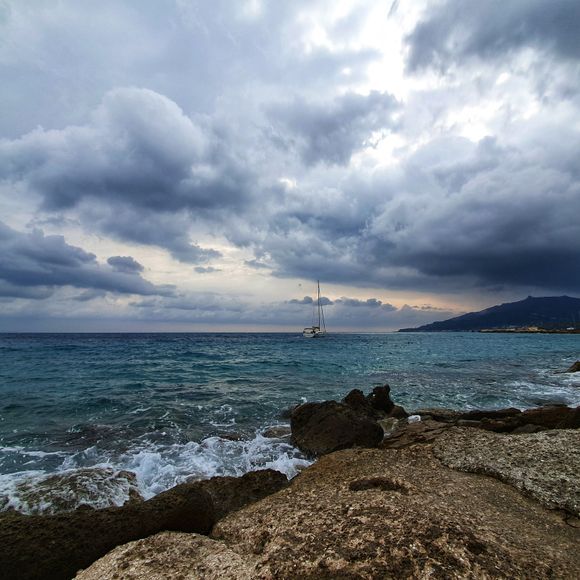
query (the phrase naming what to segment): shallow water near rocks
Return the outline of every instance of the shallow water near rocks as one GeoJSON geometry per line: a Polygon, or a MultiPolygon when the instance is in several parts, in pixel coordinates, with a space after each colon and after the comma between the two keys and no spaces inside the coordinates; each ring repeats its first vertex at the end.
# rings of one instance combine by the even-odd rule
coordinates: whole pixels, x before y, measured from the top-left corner
{"type": "MultiPolygon", "coordinates": [[[[148,498],[183,481],[220,475],[239,475],[252,470],[270,467],[292,476],[310,462],[284,438],[263,437],[265,427],[286,423],[279,413],[298,402],[341,398],[352,388],[368,389],[388,381],[395,401],[408,409],[433,406],[459,409],[515,407],[526,408],[551,403],[580,404],[580,374],[559,374],[580,357],[580,335],[512,335],[471,333],[395,334],[332,334],[315,342],[293,334],[0,334],[0,498],[0,510],[18,506],[17,483],[40,481],[50,475],[95,467],[134,472],[141,495],[148,498]]],[[[118,488],[111,504],[125,501],[118,488]]]]}

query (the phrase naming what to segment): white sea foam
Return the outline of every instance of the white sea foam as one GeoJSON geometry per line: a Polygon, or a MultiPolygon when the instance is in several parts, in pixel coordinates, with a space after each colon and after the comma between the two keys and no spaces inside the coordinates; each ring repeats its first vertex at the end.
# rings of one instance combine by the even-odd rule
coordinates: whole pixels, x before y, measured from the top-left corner
{"type": "MultiPolygon", "coordinates": [[[[239,476],[251,471],[270,468],[284,473],[288,478],[292,478],[303,468],[313,463],[283,438],[266,438],[258,431],[252,440],[234,441],[218,437],[210,437],[198,442],[191,441],[184,444],[139,443],[123,454],[116,456],[95,446],[63,457],[63,461],[58,468],[50,473],[40,470],[21,471],[0,476],[0,511],[13,509],[26,513],[52,513],[86,505],[101,508],[125,503],[136,490],[145,500],[180,483],[210,478],[216,476],[239,476]]],[[[36,455],[44,452],[24,451],[28,454],[36,455]]]]}
{"type": "Polygon", "coordinates": [[[134,474],[104,466],[96,466],[89,469],[62,470],[51,474],[39,470],[23,471],[11,474],[0,475],[0,511],[13,510],[28,514],[43,513],[47,514],[73,510],[83,505],[87,505],[97,508],[123,505],[132,497],[136,498],[139,494],[136,484],[134,474]]]}

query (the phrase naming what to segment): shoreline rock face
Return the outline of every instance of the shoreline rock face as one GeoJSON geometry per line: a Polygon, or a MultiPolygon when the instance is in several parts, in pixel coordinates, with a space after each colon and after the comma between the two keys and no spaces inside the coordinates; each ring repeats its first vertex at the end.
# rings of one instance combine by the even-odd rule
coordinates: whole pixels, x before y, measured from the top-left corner
{"type": "Polygon", "coordinates": [[[117,546],[165,530],[208,533],[215,521],[213,504],[209,494],[201,489],[191,487],[185,490],[174,488],[143,503],[99,510],[81,509],[74,512],[45,516],[25,515],[14,513],[4,514],[0,520],[0,568],[4,580],[36,579],[41,580],[72,578],[79,569],[84,568],[117,546]]]}
{"type": "Polygon", "coordinates": [[[226,499],[209,538],[163,533],[119,547],[78,576],[84,580],[123,578],[129,570],[132,578],[279,578],[283,579],[354,578],[568,578],[580,576],[580,521],[574,517],[580,514],[580,431],[553,429],[562,425],[576,425],[579,410],[561,406],[544,407],[522,412],[517,409],[463,412],[444,410],[426,410],[421,421],[396,420],[396,406],[376,409],[361,391],[352,391],[341,403],[333,401],[301,405],[292,412],[292,439],[304,436],[306,450],[325,455],[287,484],[274,473],[261,476],[270,494],[260,499],[260,484],[247,473],[248,496],[228,495],[222,488],[235,489],[236,478],[221,478],[221,482],[199,482],[209,493],[226,499]],[[378,423],[393,422],[397,428],[374,449],[361,447],[375,445],[384,432],[378,423]],[[337,444],[356,448],[329,452],[337,444]],[[365,439],[367,425],[375,426],[371,437],[365,439]]]}
{"type": "Polygon", "coordinates": [[[80,568],[85,568],[117,546],[164,531],[189,532],[208,534],[215,522],[224,516],[287,486],[288,482],[284,474],[270,469],[248,473],[241,477],[218,477],[198,482],[179,485],[143,503],[99,510],[87,508],[68,513],[46,516],[29,516],[11,512],[0,515],[0,568],[3,580],[46,579],[70,579],[80,568]]]}
{"type": "Polygon", "coordinates": [[[580,575],[579,530],[567,525],[558,513],[549,511],[513,488],[493,478],[456,471],[443,466],[434,456],[429,445],[396,450],[350,449],[326,455],[294,479],[289,487],[224,518],[213,528],[212,537],[225,543],[255,568],[254,578],[498,578],[571,578],[580,575]]]}
{"type": "Polygon", "coordinates": [[[547,431],[531,434],[512,435],[492,433],[476,429],[454,428],[447,431],[438,438],[434,447],[435,456],[445,465],[458,470],[492,476],[513,486],[525,494],[531,496],[550,509],[562,509],[580,518],[580,430],[561,430],[547,431]]]}

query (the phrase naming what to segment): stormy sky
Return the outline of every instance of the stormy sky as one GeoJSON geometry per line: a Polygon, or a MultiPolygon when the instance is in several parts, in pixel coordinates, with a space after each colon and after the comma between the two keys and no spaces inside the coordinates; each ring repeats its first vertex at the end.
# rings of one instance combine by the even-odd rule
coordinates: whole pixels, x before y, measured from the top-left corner
{"type": "Polygon", "coordinates": [[[455,0],[333,1],[199,0],[0,0],[0,331],[298,330],[309,324],[316,281],[321,280],[329,327],[338,330],[388,330],[421,324],[529,295],[580,295],[580,3],[576,0],[455,0]]]}

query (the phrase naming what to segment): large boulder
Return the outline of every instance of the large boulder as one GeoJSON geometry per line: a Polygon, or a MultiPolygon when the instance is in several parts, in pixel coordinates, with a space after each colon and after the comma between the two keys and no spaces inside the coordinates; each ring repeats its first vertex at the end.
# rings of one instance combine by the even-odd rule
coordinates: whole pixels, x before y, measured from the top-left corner
{"type": "Polygon", "coordinates": [[[317,403],[305,403],[294,410],[291,417],[292,443],[309,455],[321,455],[342,449],[353,447],[376,447],[383,438],[383,430],[377,422],[346,404],[333,401],[317,403]]]}
{"type": "Polygon", "coordinates": [[[30,578],[70,578],[79,569],[87,566],[116,546],[166,530],[207,534],[216,521],[228,514],[280,490],[289,485],[286,476],[279,472],[268,469],[249,473],[241,477],[217,477],[203,481],[181,484],[139,505],[127,505],[121,508],[94,510],[89,508],[51,516],[27,516],[15,513],[8,513],[0,516],[0,570],[6,571],[1,578],[16,578],[24,580],[30,578]]]}

